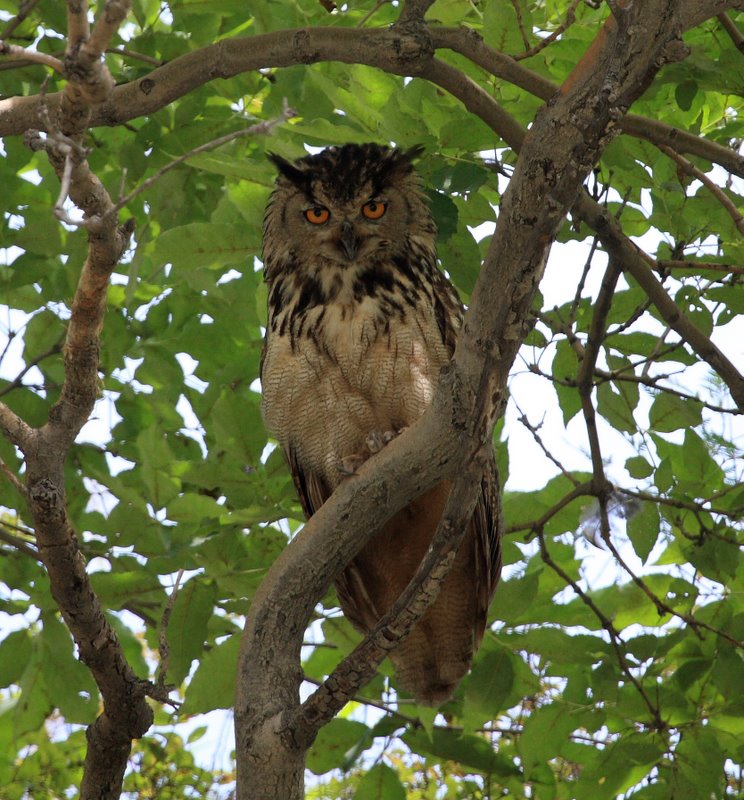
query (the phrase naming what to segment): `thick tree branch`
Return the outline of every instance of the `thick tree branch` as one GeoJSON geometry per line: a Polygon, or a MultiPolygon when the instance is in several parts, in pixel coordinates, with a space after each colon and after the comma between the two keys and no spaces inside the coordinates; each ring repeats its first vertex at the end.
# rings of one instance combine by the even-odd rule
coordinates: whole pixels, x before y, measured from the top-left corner
{"type": "MultiPolygon", "coordinates": [[[[103,712],[87,730],[88,746],[81,790],[83,800],[114,800],[119,797],[133,738],[143,735],[152,723],[153,715],[144,697],[151,687],[133,672],[91,586],[86,566],[65,506],[64,462],[69,448],[92,411],[97,394],[99,339],[105,307],[108,282],[132,230],[118,226],[115,215],[90,230],[88,253],[73,300],[64,352],[65,376],[59,400],[50,411],[48,422],[39,430],[31,430],[0,404],[3,432],[22,449],[26,458],[28,504],[34,520],[38,553],[48,573],[53,596],[77,644],[80,659],[89,667],[103,698],[103,712]]],[[[102,219],[112,204],[105,188],[91,171],[79,142],[94,103],[106,98],[114,83],[99,57],[128,9],[128,3],[108,2],[91,41],[88,37],[87,4],[68,2],[70,33],[65,69],[69,79],[46,138],[32,132],[27,138],[31,148],[46,150],[65,191],[87,216],[102,219]]]]}
{"type": "Polygon", "coordinates": [[[60,60],[49,54],[32,50],[8,43],[0,38],[0,56],[6,57],[11,61],[22,61],[28,63],[37,63],[51,68],[61,74],[64,72],[64,65],[60,60]]]}
{"type": "MultiPolygon", "coordinates": [[[[108,100],[92,111],[90,126],[116,125],[150,114],[214,78],[228,78],[245,71],[320,61],[335,61],[367,64],[398,74],[417,75],[426,63],[421,54],[435,48],[453,49],[497,77],[507,81],[546,101],[556,94],[558,86],[520,65],[510,57],[488,47],[477,33],[467,28],[428,28],[431,38],[413,35],[409,27],[391,30],[326,28],[298,29],[223,41],[179,57],[134,82],[114,88],[108,100]]],[[[718,163],[731,172],[744,178],[744,158],[729,148],[657,121],[628,114],[617,123],[625,133],[718,163]]],[[[0,101],[0,135],[14,135],[39,126],[39,97],[16,97],[0,101]]],[[[54,112],[60,100],[60,93],[47,95],[50,108],[54,112]]]]}
{"type": "Polygon", "coordinates": [[[468,523],[476,500],[483,469],[480,459],[473,457],[458,474],[429,550],[406,588],[392,607],[348,657],[344,659],[316,692],[303,703],[292,727],[295,740],[311,743],[319,728],[332,719],[366,682],[372,679],[379,665],[393,648],[410,632],[421,617],[436,599],[455,558],[459,545],[468,529],[468,523]]]}
{"type": "MultiPolygon", "coordinates": [[[[738,407],[744,409],[744,380],[731,362],[680,310],[657,279],[636,245],[624,234],[618,222],[599,204],[594,201],[585,193],[580,193],[571,211],[583,219],[599,236],[601,242],[609,254],[620,261],[624,269],[629,271],[646,292],[665,320],[726,382],[738,407]]],[[[466,107],[482,119],[517,152],[521,151],[525,143],[526,132],[482,89],[450,68],[439,69],[439,61],[435,60],[424,71],[424,76],[446,89],[463,102],[466,107]]],[[[504,279],[493,276],[497,286],[504,279]]]]}

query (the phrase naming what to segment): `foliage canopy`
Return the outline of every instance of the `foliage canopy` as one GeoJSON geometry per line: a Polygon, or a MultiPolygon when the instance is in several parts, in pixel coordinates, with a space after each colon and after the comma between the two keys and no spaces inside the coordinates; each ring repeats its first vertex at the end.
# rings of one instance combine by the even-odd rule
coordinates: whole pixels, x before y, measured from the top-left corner
{"type": "MultiPolygon", "coordinates": [[[[744,797],[744,658],[743,466],[736,441],[742,423],[731,397],[742,380],[728,360],[741,350],[744,203],[742,38],[744,12],[714,15],[683,35],[689,56],[665,66],[632,109],[634,119],[606,148],[585,187],[643,252],[647,272],[695,330],[674,325],[665,307],[578,212],[564,221],[546,269],[545,297],[538,295],[512,378],[514,403],[496,434],[505,493],[505,572],[491,609],[491,627],[471,673],[439,717],[398,697],[387,662],[340,716],[321,729],[308,757],[308,796],[372,798],[437,797],[644,798],[744,797]],[[732,370],[705,353],[712,340],[732,370]],[[611,575],[598,574],[596,549],[611,575]]],[[[507,136],[433,81],[384,72],[350,49],[348,60],[234,71],[226,62],[163,107],[89,129],[87,161],[114,201],[162,174],[124,204],[120,215],[137,223],[131,244],[112,275],[101,338],[98,396],[94,412],[69,451],[64,468],[67,510],[100,603],[137,677],[156,681],[163,616],[169,607],[167,681],[181,706],[156,710],[157,731],[136,742],[123,797],[222,797],[234,776],[196,766],[189,746],[206,732],[199,728],[185,744],[171,726],[232,705],[242,620],[264,575],[303,520],[281,453],[271,447],[261,419],[258,371],[267,300],[259,265],[262,213],[275,176],[266,151],[293,159],[310,147],[372,140],[426,148],[419,165],[439,229],[441,263],[468,303],[491,238],[472,229],[493,222],[518,157],[507,136]],[[264,134],[237,136],[220,147],[191,151],[226,134],[282,117],[286,101],[298,114],[264,134]],[[174,575],[185,571],[170,607],[174,575]]],[[[21,483],[0,481],[0,688],[0,785],[4,799],[60,797],[80,784],[86,744],[82,729],[100,714],[99,688],[77,656],[40,559],[21,483]]],[[[54,219],[60,180],[46,152],[29,148],[13,126],[8,98],[36,95],[47,71],[46,93],[61,91],[67,80],[36,61],[0,61],[2,227],[0,401],[30,426],[43,426],[66,378],[62,350],[78,281],[89,246],[89,230],[54,219]]],[[[610,11],[590,3],[438,0],[427,12],[439,58],[475,84],[525,129],[590,45],[610,11]],[[484,44],[461,34],[463,27],[481,34],[484,44]]],[[[117,85],[143,81],[160,65],[220,42],[297,28],[382,29],[399,19],[399,4],[361,0],[332,11],[318,0],[256,3],[135,0],[105,59],[117,85]]],[[[69,24],[61,3],[21,3],[0,4],[7,42],[62,59],[69,24]]],[[[308,682],[322,682],[359,641],[328,591],[308,629],[302,664],[308,682]]],[[[24,460],[11,438],[0,438],[3,472],[25,481],[24,460]]]]}

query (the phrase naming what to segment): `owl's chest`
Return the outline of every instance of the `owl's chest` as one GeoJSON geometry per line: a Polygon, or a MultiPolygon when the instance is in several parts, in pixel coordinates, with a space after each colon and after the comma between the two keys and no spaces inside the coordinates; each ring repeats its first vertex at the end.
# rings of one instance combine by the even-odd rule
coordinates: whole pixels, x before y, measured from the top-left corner
{"type": "Polygon", "coordinates": [[[262,377],[264,414],[267,425],[284,447],[290,447],[304,459],[317,466],[332,464],[360,448],[371,431],[396,430],[416,422],[431,401],[441,368],[449,359],[432,311],[427,308],[413,309],[407,314],[383,317],[372,298],[365,298],[361,303],[350,305],[336,303],[312,309],[307,318],[301,335],[280,335],[277,330],[268,335],[262,377]]]}

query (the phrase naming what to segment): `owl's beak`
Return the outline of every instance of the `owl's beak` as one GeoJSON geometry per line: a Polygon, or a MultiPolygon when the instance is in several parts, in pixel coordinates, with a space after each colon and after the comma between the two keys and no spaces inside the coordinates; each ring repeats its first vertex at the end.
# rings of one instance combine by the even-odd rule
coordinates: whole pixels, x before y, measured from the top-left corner
{"type": "Polygon", "coordinates": [[[355,234],[353,224],[346,219],[341,226],[340,244],[349,261],[354,259],[358,250],[358,240],[355,234]]]}

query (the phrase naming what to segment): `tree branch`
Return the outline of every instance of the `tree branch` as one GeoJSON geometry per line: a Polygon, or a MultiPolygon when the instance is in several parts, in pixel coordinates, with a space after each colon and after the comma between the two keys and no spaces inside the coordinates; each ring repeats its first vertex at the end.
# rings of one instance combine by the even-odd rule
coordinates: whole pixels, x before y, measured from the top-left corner
{"type": "MultiPolygon", "coordinates": [[[[246,71],[321,61],[367,64],[396,74],[417,75],[425,63],[423,53],[432,48],[453,49],[496,77],[507,81],[544,100],[548,100],[556,94],[558,86],[525,68],[508,56],[489,48],[475,31],[467,28],[429,28],[431,39],[417,39],[404,29],[350,29],[320,27],[282,31],[246,38],[228,39],[179,57],[135,81],[114,88],[108,100],[92,111],[90,126],[114,126],[154,112],[214,78],[227,78],[246,71]]],[[[744,178],[744,157],[727,147],[657,121],[634,115],[627,115],[617,122],[625,133],[718,163],[732,173],[744,178]]],[[[13,135],[38,126],[40,99],[36,96],[0,100],[0,135],[13,135]]],[[[60,101],[60,92],[46,97],[53,112],[60,101]]]]}
{"type": "Polygon", "coordinates": [[[688,160],[677,153],[671,148],[661,144],[659,149],[663,152],[679,166],[686,173],[701,182],[723,207],[729,215],[740,233],[744,234],[744,218],[739,212],[736,206],[718,186],[703,172],[688,160]]]}
{"type": "MultiPolygon", "coordinates": [[[[39,557],[38,553],[34,546],[30,543],[13,534],[6,530],[6,523],[0,523],[0,540],[13,547],[22,553],[38,561],[39,557]]],[[[5,473],[5,464],[0,462],[0,466],[5,473]]]]}
{"type": "Polygon", "coordinates": [[[0,39],[9,39],[15,31],[25,20],[40,0],[23,0],[15,17],[10,20],[4,29],[0,33],[0,39]]]}
{"type": "Polygon", "coordinates": [[[707,362],[721,377],[727,385],[739,409],[744,410],[744,379],[732,363],[709,338],[702,333],[683,313],[654,275],[646,257],[633,242],[624,235],[617,221],[600,206],[582,192],[573,208],[590,227],[598,233],[600,240],[610,256],[618,261],[627,272],[631,274],[652,301],[667,324],[687,342],[700,358],[707,362]]]}
{"type": "Polygon", "coordinates": [[[717,18],[735,46],[740,52],[744,53],[744,37],[727,13],[724,12],[717,15],[717,18]]]}
{"type": "Polygon", "coordinates": [[[543,532],[538,530],[538,537],[542,559],[564,582],[572,588],[577,595],[593,612],[608,635],[619,665],[622,671],[641,697],[650,715],[652,728],[657,731],[662,731],[666,729],[666,723],[662,720],[659,709],[651,700],[640,682],[633,674],[623,652],[623,642],[619,633],[611,621],[601,610],[592,599],[553,559],[548,550],[543,532]]]}
{"type": "MultiPolygon", "coordinates": [[[[451,49],[473,62],[495,77],[506,81],[546,101],[550,100],[559,90],[557,85],[517,63],[514,59],[489,47],[475,31],[465,28],[432,28],[434,47],[451,49]]],[[[744,157],[733,150],[685,131],[648,118],[628,114],[618,121],[618,127],[625,133],[651,142],[657,145],[667,145],[678,152],[692,154],[719,164],[736,175],[744,178],[744,157]]]]}
{"type": "Polygon", "coordinates": [[[429,549],[408,585],[392,607],[347,658],[338,665],[318,690],[302,704],[292,726],[293,739],[311,743],[319,728],[331,720],[356,693],[358,689],[372,679],[379,665],[389,653],[411,630],[435,600],[452,565],[461,541],[468,530],[468,525],[477,497],[483,466],[476,454],[462,469],[455,480],[444,511],[429,549]]]}
{"type": "MultiPolygon", "coordinates": [[[[3,431],[22,449],[26,457],[28,502],[34,521],[39,555],[49,575],[51,592],[76,642],[81,660],[89,667],[103,698],[103,711],[87,730],[88,745],[81,789],[82,800],[114,800],[119,797],[132,739],[145,734],[154,716],[145,698],[150,685],[135,676],[90,584],[85,562],[65,507],[64,461],[70,446],[91,412],[97,395],[98,356],[108,280],[128,240],[132,229],[118,226],[114,216],[90,232],[88,253],[74,297],[64,350],[65,376],[59,400],[50,411],[48,422],[38,431],[29,429],[0,404],[3,431]]],[[[89,117],[91,105],[106,97],[114,84],[99,55],[114,32],[114,21],[123,19],[127,3],[108,2],[90,45],[88,40],[87,5],[83,2],[68,2],[70,33],[65,68],[69,78],[46,139],[32,132],[27,139],[32,148],[46,150],[66,192],[87,216],[102,216],[113,205],[104,187],[91,171],[79,142],[89,117]]]]}
{"type": "Polygon", "coordinates": [[[11,61],[22,61],[41,64],[50,67],[59,74],[63,74],[64,70],[64,65],[60,60],[51,55],[37,51],[32,50],[8,43],[0,38],[0,56],[6,57],[11,61]]]}
{"type": "Polygon", "coordinates": [[[16,446],[23,450],[28,447],[35,434],[34,430],[4,403],[0,402],[0,429],[8,440],[16,446]]]}

